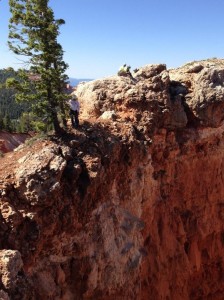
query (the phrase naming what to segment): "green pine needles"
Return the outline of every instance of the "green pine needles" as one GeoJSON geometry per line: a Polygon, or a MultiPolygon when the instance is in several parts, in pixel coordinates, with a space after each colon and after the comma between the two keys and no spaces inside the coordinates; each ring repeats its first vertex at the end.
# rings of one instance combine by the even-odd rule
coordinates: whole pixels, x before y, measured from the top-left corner
{"type": "Polygon", "coordinates": [[[18,70],[19,80],[11,79],[7,81],[8,87],[14,87],[16,91],[16,100],[21,101],[27,101],[32,107],[32,111],[38,118],[38,122],[43,124],[39,127],[46,130],[47,124],[52,124],[56,133],[60,132],[62,128],[61,123],[66,127],[65,110],[67,97],[65,91],[65,87],[68,77],[65,73],[68,66],[63,60],[63,50],[61,45],[56,41],[59,34],[59,27],[66,22],[61,19],[55,19],[53,11],[48,5],[49,0],[9,0],[11,16],[9,23],[9,37],[8,44],[10,49],[16,54],[21,56],[26,68],[18,70]]]}

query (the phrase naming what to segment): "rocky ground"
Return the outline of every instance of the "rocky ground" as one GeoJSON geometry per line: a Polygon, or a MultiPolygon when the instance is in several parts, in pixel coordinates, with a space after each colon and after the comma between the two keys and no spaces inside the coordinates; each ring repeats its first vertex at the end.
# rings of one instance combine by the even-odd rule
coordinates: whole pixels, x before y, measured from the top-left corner
{"type": "Polygon", "coordinates": [[[112,300],[151,300],[223,299],[224,285],[223,281],[224,267],[223,255],[224,245],[224,190],[223,186],[224,144],[224,108],[224,60],[215,59],[190,63],[174,70],[167,70],[165,65],[148,65],[138,70],[132,77],[113,76],[79,85],[76,92],[81,102],[81,125],[79,129],[70,129],[62,136],[53,136],[31,141],[4,156],[0,161],[0,248],[1,299],[50,299],[77,300],[81,299],[112,300]]]}

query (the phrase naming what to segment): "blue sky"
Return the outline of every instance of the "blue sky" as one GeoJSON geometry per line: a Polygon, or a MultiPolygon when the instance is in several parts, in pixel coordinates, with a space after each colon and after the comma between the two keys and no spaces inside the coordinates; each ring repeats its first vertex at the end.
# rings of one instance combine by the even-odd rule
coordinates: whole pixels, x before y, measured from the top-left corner
{"type": "MultiPolygon", "coordinates": [[[[214,57],[224,58],[224,0],[218,0],[156,0],[62,0],[50,0],[50,5],[54,11],[56,18],[63,18],[67,24],[62,26],[59,40],[65,52],[64,59],[70,66],[67,73],[70,77],[81,78],[100,78],[116,74],[119,67],[124,63],[131,65],[132,69],[154,63],[166,63],[168,68],[177,67],[187,62],[214,57]]],[[[7,43],[9,11],[8,6],[8,0],[0,0],[0,68],[11,66],[15,68],[21,67],[18,58],[8,50],[7,43]]]]}

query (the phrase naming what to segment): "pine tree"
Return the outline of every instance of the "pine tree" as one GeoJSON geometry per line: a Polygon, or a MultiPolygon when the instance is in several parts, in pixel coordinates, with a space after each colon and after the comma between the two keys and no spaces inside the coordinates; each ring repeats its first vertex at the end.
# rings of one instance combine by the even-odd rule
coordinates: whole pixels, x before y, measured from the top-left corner
{"type": "Polygon", "coordinates": [[[63,60],[63,49],[57,40],[60,25],[66,23],[61,19],[55,19],[53,11],[48,4],[49,0],[9,0],[11,16],[9,24],[9,47],[15,54],[22,55],[30,67],[29,72],[23,69],[19,70],[20,80],[8,80],[8,86],[13,86],[17,89],[16,99],[19,101],[25,101],[32,102],[32,108],[34,113],[42,119],[44,118],[49,123],[53,123],[55,131],[58,133],[61,129],[59,122],[59,113],[65,125],[65,110],[67,95],[63,92],[68,78],[65,72],[68,66],[63,60]]]}
{"type": "Polygon", "coordinates": [[[9,132],[12,132],[13,126],[10,118],[8,114],[7,113],[3,120],[4,125],[4,129],[9,132]]]}
{"type": "Polygon", "coordinates": [[[4,118],[2,114],[0,112],[0,130],[3,130],[4,128],[4,123],[3,118],[4,118]]]}
{"type": "Polygon", "coordinates": [[[28,112],[26,112],[22,114],[19,120],[19,127],[21,128],[19,128],[21,132],[28,132],[32,130],[33,128],[32,129],[32,124],[31,124],[33,116],[28,112]]]}

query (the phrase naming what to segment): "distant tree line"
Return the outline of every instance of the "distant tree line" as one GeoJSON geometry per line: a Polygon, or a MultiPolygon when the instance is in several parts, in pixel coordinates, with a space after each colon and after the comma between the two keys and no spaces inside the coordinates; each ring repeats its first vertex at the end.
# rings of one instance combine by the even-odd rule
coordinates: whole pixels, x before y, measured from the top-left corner
{"type": "MultiPolygon", "coordinates": [[[[15,98],[16,92],[14,88],[8,88],[6,83],[9,78],[10,80],[14,79],[18,80],[18,71],[15,71],[12,67],[4,69],[0,69],[0,130],[6,130],[4,131],[23,133],[31,131],[36,131],[40,130],[39,122],[37,117],[33,114],[30,103],[24,102],[17,102],[15,98]]],[[[45,127],[48,130],[52,129],[52,125],[46,125],[45,123],[45,127]]]]}
{"type": "Polygon", "coordinates": [[[6,69],[1,69],[0,72],[0,130],[3,130],[17,132],[26,132],[35,129],[32,125],[31,116],[28,120],[28,116],[31,115],[31,111],[27,103],[17,103],[15,99],[15,89],[6,87],[6,82],[8,78],[17,78],[17,72],[12,68],[8,68],[6,69]]]}

